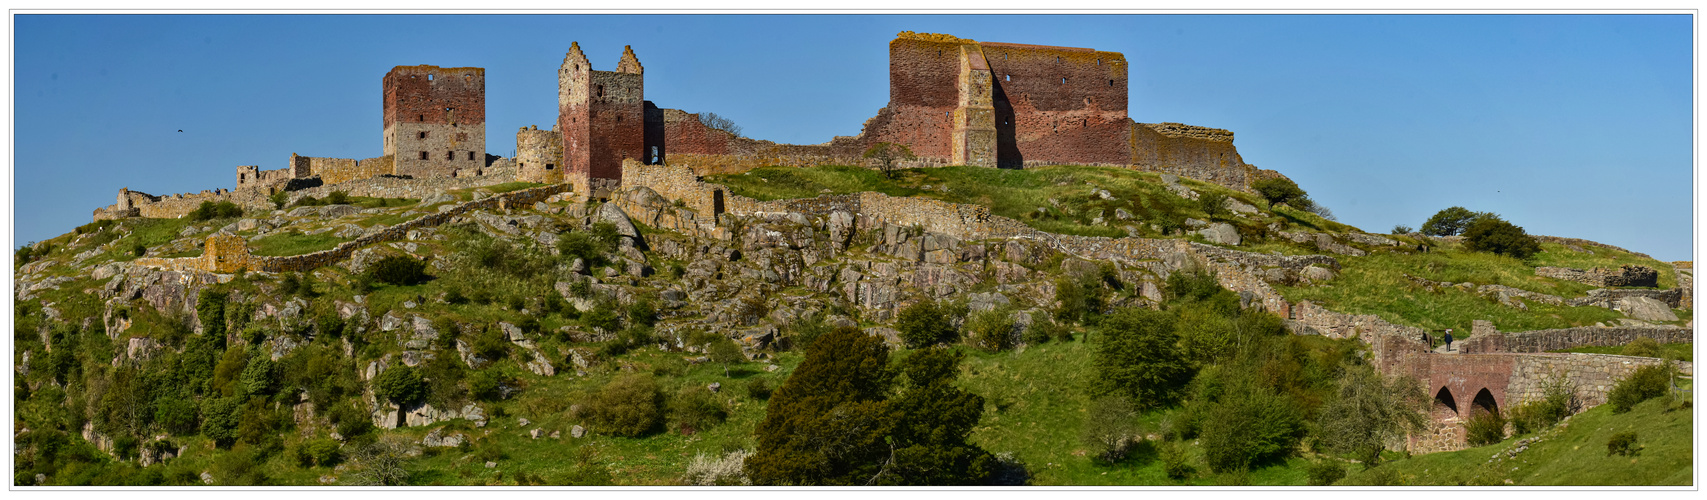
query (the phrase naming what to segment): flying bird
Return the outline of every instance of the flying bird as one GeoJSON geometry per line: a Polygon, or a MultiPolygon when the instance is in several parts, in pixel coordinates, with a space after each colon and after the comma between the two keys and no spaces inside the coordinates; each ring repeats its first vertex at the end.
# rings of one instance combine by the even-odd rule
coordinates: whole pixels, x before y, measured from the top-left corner
{"type": "Polygon", "coordinates": [[[183,131],[184,130],[181,129],[177,130],[177,132],[182,133],[183,131]]]}

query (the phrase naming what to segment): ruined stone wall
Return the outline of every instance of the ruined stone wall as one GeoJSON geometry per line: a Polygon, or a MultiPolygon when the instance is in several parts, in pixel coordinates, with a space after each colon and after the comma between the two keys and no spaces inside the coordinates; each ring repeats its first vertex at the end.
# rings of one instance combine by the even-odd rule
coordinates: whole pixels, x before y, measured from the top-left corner
{"type": "Polygon", "coordinates": [[[1484,352],[1539,353],[1582,346],[1622,346],[1638,338],[1649,338],[1661,343],[1689,343],[1693,341],[1692,329],[1669,327],[1575,327],[1571,328],[1502,333],[1488,325],[1485,329],[1479,324],[1474,336],[1461,342],[1461,350],[1478,353],[1484,352]]]}
{"type": "Polygon", "coordinates": [[[566,177],[562,174],[565,170],[563,157],[562,134],[556,130],[539,130],[536,125],[519,129],[516,139],[516,152],[517,180],[528,182],[551,183],[562,183],[566,177]]]}
{"type": "MultiPolygon", "coordinates": [[[[342,191],[351,196],[386,198],[404,198],[419,199],[450,190],[477,188],[516,181],[514,167],[505,168],[505,162],[496,162],[485,171],[487,175],[474,175],[454,177],[406,178],[386,176],[354,180],[334,185],[323,185],[290,192],[287,203],[292,203],[306,196],[323,198],[335,191],[342,191]]],[[[269,201],[265,208],[272,209],[269,201]]]]}
{"type": "Polygon", "coordinates": [[[1260,179],[1281,176],[1275,171],[1258,169],[1245,163],[1233,144],[1234,134],[1226,130],[1172,123],[1129,123],[1131,156],[1128,161],[1134,169],[1175,174],[1250,192],[1249,183],[1260,179]]]}
{"type": "Polygon", "coordinates": [[[295,169],[293,160],[291,168],[263,171],[257,166],[237,166],[237,181],[236,190],[257,189],[273,192],[281,188],[283,184],[294,178],[295,169]]]}
{"type": "Polygon", "coordinates": [[[355,180],[395,174],[395,163],[392,157],[388,156],[358,160],[353,159],[299,156],[293,153],[290,162],[294,170],[306,172],[308,176],[319,176],[323,184],[338,184],[355,180]]]}
{"type": "Polygon", "coordinates": [[[1537,276],[1567,280],[1602,287],[1614,286],[1657,287],[1658,271],[1645,266],[1625,264],[1616,269],[1596,268],[1588,270],[1547,266],[1537,267],[1535,272],[1537,276]]]}
{"type": "Polygon", "coordinates": [[[124,202],[94,210],[94,220],[113,219],[128,217],[163,218],[179,218],[197,209],[204,202],[214,202],[229,201],[247,210],[270,209],[271,205],[266,199],[266,192],[258,190],[231,191],[223,189],[205,190],[198,193],[190,193],[155,196],[122,188],[120,197],[124,202]]]}
{"type": "Polygon", "coordinates": [[[447,177],[462,171],[473,171],[484,167],[486,153],[484,120],[485,102],[483,68],[444,68],[428,65],[395,67],[383,78],[383,103],[384,153],[395,158],[395,174],[419,177],[447,177]]]}
{"type": "Polygon", "coordinates": [[[1665,290],[1641,289],[1599,289],[1591,290],[1583,297],[1569,299],[1565,302],[1572,306],[1592,306],[1613,309],[1619,299],[1629,297],[1642,297],[1651,298],[1665,303],[1670,307],[1674,308],[1687,307],[1689,303],[1683,299],[1688,288],[1682,287],[1680,282],[1680,288],[1665,290]]]}

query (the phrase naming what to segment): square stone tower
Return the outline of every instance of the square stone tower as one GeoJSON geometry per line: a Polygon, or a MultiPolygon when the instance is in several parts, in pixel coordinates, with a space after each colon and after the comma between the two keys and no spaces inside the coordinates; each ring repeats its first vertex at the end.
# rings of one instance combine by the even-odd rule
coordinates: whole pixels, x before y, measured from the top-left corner
{"type": "Polygon", "coordinates": [[[645,142],[645,111],[643,93],[643,69],[630,47],[626,47],[615,72],[594,71],[577,42],[572,44],[559,70],[559,108],[558,129],[561,133],[561,145],[566,166],[565,180],[573,185],[576,192],[586,196],[601,196],[620,185],[622,160],[626,159],[645,160],[643,153],[645,142]]]}
{"type": "Polygon", "coordinates": [[[475,67],[445,68],[428,65],[397,66],[384,76],[383,84],[384,154],[395,158],[395,174],[417,177],[454,177],[463,172],[473,173],[483,168],[486,162],[484,115],[484,69],[475,67]]]}

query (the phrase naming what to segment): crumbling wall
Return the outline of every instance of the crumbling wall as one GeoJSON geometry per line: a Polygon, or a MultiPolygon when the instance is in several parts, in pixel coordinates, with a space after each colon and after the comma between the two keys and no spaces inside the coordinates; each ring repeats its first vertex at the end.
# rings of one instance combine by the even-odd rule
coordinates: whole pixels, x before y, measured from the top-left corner
{"type": "Polygon", "coordinates": [[[484,119],[484,69],[471,67],[445,68],[428,65],[394,67],[383,79],[384,154],[394,157],[394,174],[418,177],[448,177],[463,171],[474,171],[484,166],[486,153],[484,119]]]}
{"type": "Polygon", "coordinates": [[[318,176],[324,184],[338,184],[355,180],[395,174],[395,164],[393,156],[385,156],[361,160],[338,158],[312,157],[300,156],[292,153],[291,163],[297,170],[305,170],[309,176],[318,176]]]}
{"type": "Polygon", "coordinates": [[[1567,280],[1601,287],[1616,286],[1647,287],[1658,287],[1658,271],[1645,266],[1625,264],[1616,269],[1596,268],[1588,270],[1547,266],[1537,267],[1535,272],[1537,276],[1567,280]]]}
{"type": "Polygon", "coordinates": [[[1260,169],[1245,163],[1233,144],[1234,134],[1227,130],[1173,123],[1130,123],[1130,168],[1141,170],[1174,174],[1249,192],[1251,183],[1257,180],[1284,176],[1275,171],[1260,169]]]}
{"type": "Polygon", "coordinates": [[[258,166],[237,166],[237,181],[236,190],[257,189],[272,192],[282,188],[285,183],[294,178],[295,168],[292,160],[293,168],[262,171],[258,166]]]}
{"type": "Polygon", "coordinates": [[[564,182],[565,163],[563,158],[562,135],[558,130],[539,130],[536,125],[520,129],[517,134],[516,158],[517,180],[526,182],[555,183],[564,182]]]}
{"type": "Polygon", "coordinates": [[[1691,343],[1693,338],[1693,330],[1671,327],[1581,327],[1501,333],[1489,323],[1478,321],[1474,336],[1461,342],[1461,350],[1472,352],[1483,352],[1540,353],[1582,346],[1621,346],[1639,338],[1649,338],[1661,343],[1691,343]]]}

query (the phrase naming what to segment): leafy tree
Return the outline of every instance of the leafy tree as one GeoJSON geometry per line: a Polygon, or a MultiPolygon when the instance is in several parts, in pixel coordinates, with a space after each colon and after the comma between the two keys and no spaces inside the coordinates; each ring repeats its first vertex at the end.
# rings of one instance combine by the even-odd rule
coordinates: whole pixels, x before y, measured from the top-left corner
{"type": "Polygon", "coordinates": [[[282,209],[288,201],[288,192],[281,190],[270,195],[268,199],[274,206],[276,211],[282,209]]]}
{"type": "Polygon", "coordinates": [[[1624,379],[1618,382],[1607,395],[1607,402],[1611,404],[1614,413],[1626,413],[1637,404],[1649,399],[1666,395],[1675,368],[1669,361],[1663,364],[1642,366],[1624,379]]]}
{"type": "Polygon", "coordinates": [[[1095,388],[1097,395],[1116,395],[1128,398],[1140,409],[1159,407],[1175,401],[1180,391],[1191,379],[1192,371],[1178,344],[1174,317],[1169,313],[1138,308],[1125,308],[1117,311],[1101,323],[1102,341],[1094,363],[1099,375],[1095,388]]]}
{"type": "Polygon", "coordinates": [[[897,162],[914,160],[916,157],[909,147],[903,144],[884,142],[880,142],[871,146],[863,153],[863,157],[876,162],[886,178],[893,178],[893,172],[897,162]]]}
{"type": "MultiPolygon", "coordinates": [[[[1399,235],[1409,234],[1415,231],[1414,229],[1407,225],[1401,224],[1397,224],[1391,229],[1390,234],[1399,235]]],[[[1343,477],[1343,469],[1341,469],[1342,475],[1343,477]]]]}
{"type": "Polygon", "coordinates": [[[360,447],[354,455],[351,470],[348,474],[351,478],[350,484],[378,486],[392,486],[405,485],[412,474],[409,452],[415,446],[407,437],[396,434],[387,434],[367,445],[360,447]]]}
{"type": "Polygon", "coordinates": [[[1206,422],[1200,436],[1207,464],[1211,470],[1220,473],[1247,469],[1252,465],[1280,458],[1290,453],[1304,433],[1301,413],[1291,399],[1257,382],[1250,372],[1233,371],[1228,386],[1217,401],[1209,403],[1205,416],[1206,422]]]}
{"type": "Polygon", "coordinates": [[[648,299],[642,298],[637,300],[626,308],[625,313],[630,324],[639,325],[650,327],[654,326],[658,318],[656,309],[652,301],[648,299]]]}
{"type": "Polygon", "coordinates": [[[735,341],[724,336],[714,334],[712,339],[708,346],[707,352],[712,362],[724,365],[725,377],[729,377],[728,370],[729,365],[746,362],[747,360],[740,347],[735,341]]]}
{"type": "Polygon", "coordinates": [[[219,218],[240,217],[243,213],[242,209],[229,201],[212,202],[214,201],[203,201],[197,208],[186,214],[186,218],[193,221],[204,221],[219,218]]]}
{"type": "Polygon", "coordinates": [[[348,204],[350,200],[347,192],[339,190],[331,193],[326,199],[327,203],[337,205],[348,204]]]}
{"type": "Polygon", "coordinates": [[[944,342],[951,342],[958,336],[946,313],[934,300],[921,299],[901,311],[897,318],[896,327],[903,342],[910,348],[921,348],[944,342]]]}
{"type": "Polygon", "coordinates": [[[1005,350],[1013,347],[1013,334],[1015,323],[1012,317],[1013,311],[1006,307],[1000,307],[976,313],[971,316],[966,323],[970,344],[981,349],[992,352],[1005,350]]]}
{"type": "Polygon", "coordinates": [[[1438,212],[1429,218],[1420,229],[1422,233],[1432,236],[1452,236],[1464,231],[1473,221],[1493,214],[1482,212],[1474,212],[1460,206],[1453,206],[1438,212]]]}
{"type": "Polygon", "coordinates": [[[894,423],[884,399],[895,375],[888,365],[888,350],[882,340],[851,327],[839,327],[813,341],[806,349],[806,358],[772,395],[764,418],[755,430],[758,450],[743,463],[747,475],[758,485],[856,485],[869,483],[892,453],[884,437],[890,435],[894,423]]]}
{"type": "Polygon", "coordinates": [[[1261,179],[1253,182],[1249,185],[1265,198],[1271,205],[1284,203],[1302,208],[1307,207],[1295,205],[1299,200],[1308,200],[1307,193],[1303,190],[1293,181],[1283,177],[1261,179]]]}
{"type": "Polygon", "coordinates": [[[670,414],[675,423],[674,427],[685,434],[705,430],[724,421],[728,415],[728,410],[722,401],[718,399],[704,386],[695,384],[684,387],[670,400],[670,414]]]}
{"type": "Polygon", "coordinates": [[[698,115],[702,124],[709,128],[729,133],[732,137],[737,138],[742,136],[742,128],[729,119],[712,112],[705,112],[698,115]]]}
{"type": "Polygon", "coordinates": [[[887,442],[891,450],[890,459],[869,483],[884,485],[936,485],[941,486],[986,484],[997,466],[991,454],[966,441],[983,414],[984,401],[982,397],[955,387],[953,383],[964,354],[941,346],[913,352],[899,362],[900,381],[899,396],[888,401],[893,409],[894,429],[887,442]]]}
{"type": "Polygon", "coordinates": [[[1367,467],[1375,465],[1386,444],[1404,436],[1411,430],[1421,429],[1426,424],[1425,413],[1428,397],[1414,380],[1399,377],[1387,378],[1367,367],[1347,369],[1339,381],[1337,394],[1319,409],[1318,438],[1327,450],[1352,454],[1362,460],[1367,467]]]}
{"type": "Polygon", "coordinates": [[[1525,233],[1523,229],[1495,216],[1490,216],[1477,219],[1464,230],[1465,245],[1468,250],[1489,252],[1524,259],[1540,251],[1540,243],[1525,233]]]}
{"type": "Polygon", "coordinates": [[[250,395],[270,395],[277,389],[275,365],[267,355],[262,354],[253,357],[241,373],[239,380],[239,389],[241,394],[250,395]]]}
{"type": "Polygon", "coordinates": [[[216,397],[204,399],[202,403],[202,422],[201,429],[203,434],[221,446],[228,446],[237,440],[241,409],[241,403],[236,397],[216,397]]]}
{"type": "Polygon", "coordinates": [[[421,376],[414,368],[404,365],[397,365],[389,368],[375,378],[373,388],[376,396],[389,401],[403,407],[409,407],[425,399],[427,386],[421,376]]]}
{"type": "Polygon", "coordinates": [[[1211,220],[1218,220],[1227,216],[1229,212],[1226,206],[1227,196],[1219,192],[1211,191],[1206,191],[1201,193],[1197,201],[1198,208],[1204,212],[1211,220]]]}
{"type": "Polygon", "coordinates": [[[225,309],[228,293],[210,288],[204,288],[198,294],[198,299],[196,307],[198,317],[201,323],[203,334],[215,337],[224,337],[226,325],[225,316],[225,309]]]}

